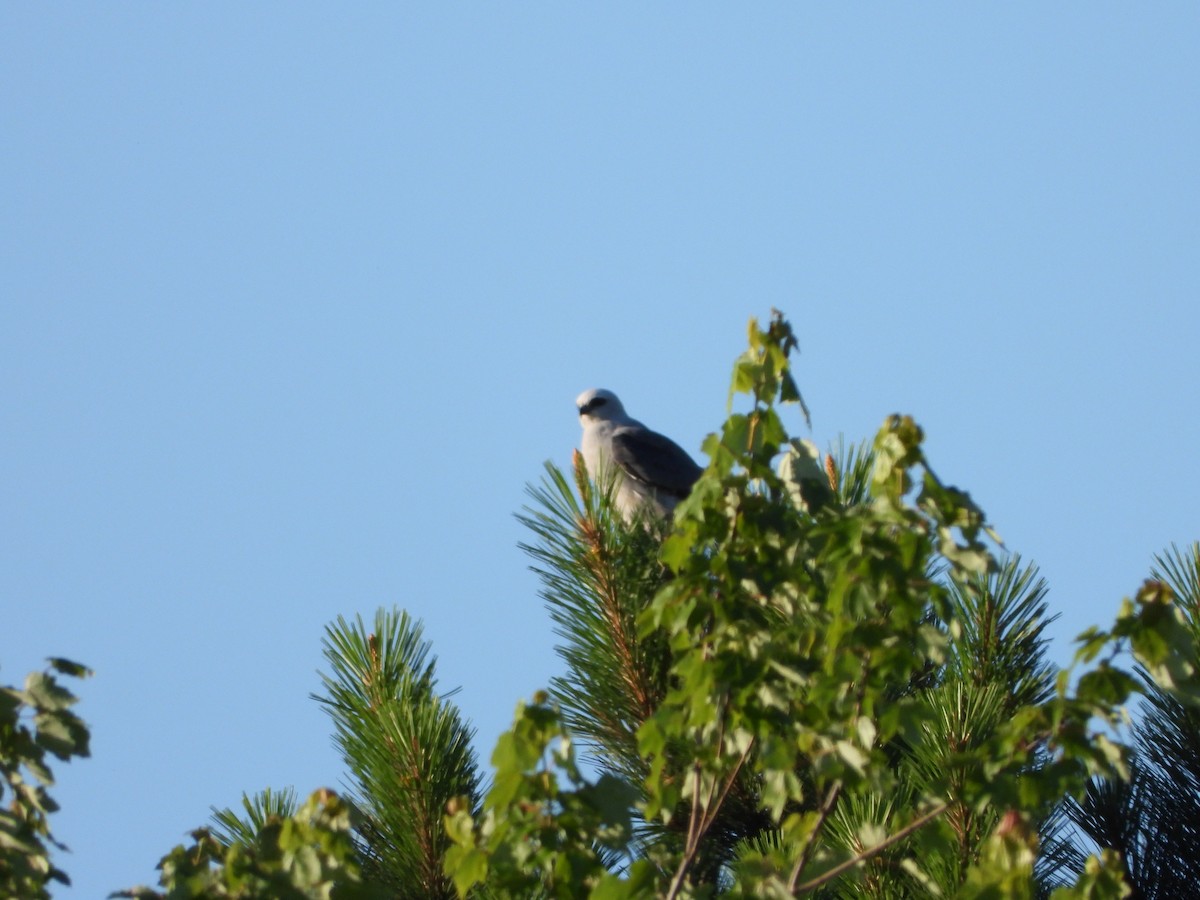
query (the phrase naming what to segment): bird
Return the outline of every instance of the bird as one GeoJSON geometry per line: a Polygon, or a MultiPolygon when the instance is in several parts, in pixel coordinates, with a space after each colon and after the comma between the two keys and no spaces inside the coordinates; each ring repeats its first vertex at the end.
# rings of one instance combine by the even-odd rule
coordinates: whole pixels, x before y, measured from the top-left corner
{"type": "Polygon", "coordinates": [[[614,501],[618,510],[628,523],[645,508],[662,518],[671,515],[677,503],[686,497],[702,472],[702,468],[674,441],[650,429],[627,414],[621,401],[613,392],[603,389],[589,389],[578,396],[576,403],[582,426],[581,451],[590,477],[602,486],[612,477],[615,486],[614,501]]]}

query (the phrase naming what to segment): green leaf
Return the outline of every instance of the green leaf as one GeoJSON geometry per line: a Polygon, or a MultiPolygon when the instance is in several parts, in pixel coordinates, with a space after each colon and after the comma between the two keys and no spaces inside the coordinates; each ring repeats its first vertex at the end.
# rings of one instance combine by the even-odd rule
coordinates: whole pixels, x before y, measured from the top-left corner
{"type": "Polygon", "coordinates": [[[64,658],[54,657],[50,657],[48,661],[50,668],[62,674],[73,677],[84,678],[92,677],[93,673],[92,670],[83,665],[64,658]]]}
{"type": "Polygon", "coordinates": [[[751,393],[762,371],[761,363],[754,357],[747,354],[741,358],[735,363],[731,389],[732,393],[751,393]]]}
{"type": "Polygon", "coordinates": [[[460,897],[466,897],[472,888],[484,882],[488,874],[488,856],[483,852],[473,848],[454,848],[447,852],[447,871],[452,875],[455,887],[460,897]]]}
{"type": "Polygon", "coordinates": [[[39,709],[51,712],[65,710],[75,703],[76,699],[71,692],[62,687],[49,675],[39,672],[34,672],[27,676],[25,684],[25,693],[29,703],[39,709]]]}
{"type": "Polygon", "coordinates": [[[1130,695],[1138,689],[1137,681],[1129,674],[1103,663],[1096,669],[1086,673],[1081,677],[1076,688],[1076,694],[1082,701],[1109,706],[1114,706],[1124,703],[1130,695]]]}

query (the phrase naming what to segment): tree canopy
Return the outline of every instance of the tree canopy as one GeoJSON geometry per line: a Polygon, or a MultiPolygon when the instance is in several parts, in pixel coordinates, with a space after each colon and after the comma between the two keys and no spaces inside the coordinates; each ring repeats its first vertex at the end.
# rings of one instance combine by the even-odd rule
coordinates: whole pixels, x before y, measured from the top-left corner
{"type": "MultiPolygon", "coordinates": [[[[320,790],[301,805],[290,790],[246,796],[242,811],[224,810],[161,861],[161,887],[127,890],[129,897],[479,897],[483,898],[880,897],[1166,897],[1194,883],[1200,815],[1200,546],[1165,554],[1110,627],[1081,635],[1073,668],[1061,670],[1047,659],[1048,588],[1034,565],[1002,547],[972,497],[938,477],[911,416],[890,415],[872,442],[828,456],[788,432],[788,419],[809,417],[790,365],[797,339],[778,312],[764,327],[751,321],[748,349],[734,364],[728,419],[705,441],[706,471],[669,522],[649,511],[628,521],[614,509],[614,483],[595,483],[578,455],[567,473],[549,463],[522,513],[528,553],[557,632],[564,672],[519,708],[483,773],[466,719],[436,679],[436,661],[417,621],[394,609],[328,626],[321,703],[329,713],[351,788],[346,797],[320,790]],[[1147,699],[1128,737],[1126,705],[1138,694],[1147,699]]],[[[50,672],[0,694],[0,746],[11,810],[0,815],[0,889],[35,898],[66,875],[50,864],[48,753],[62,760],[87,753],[87,732],[53,674],[86,675],[77,665],[53,660],[50,672]]]]}

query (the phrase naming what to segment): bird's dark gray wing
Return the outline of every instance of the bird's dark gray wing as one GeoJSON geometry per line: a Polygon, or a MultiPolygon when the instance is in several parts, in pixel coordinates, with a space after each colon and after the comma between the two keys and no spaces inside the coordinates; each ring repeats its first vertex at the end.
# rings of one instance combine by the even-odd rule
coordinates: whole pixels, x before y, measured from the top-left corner
{"type": "Polygon", "coordinates": [[[612,459],[631,477],[654,488],[681,498],[686,496],[703,471],[686,452],[669,438],[644,428],[624,427],[614,430],[612,437],[612,459]]]}

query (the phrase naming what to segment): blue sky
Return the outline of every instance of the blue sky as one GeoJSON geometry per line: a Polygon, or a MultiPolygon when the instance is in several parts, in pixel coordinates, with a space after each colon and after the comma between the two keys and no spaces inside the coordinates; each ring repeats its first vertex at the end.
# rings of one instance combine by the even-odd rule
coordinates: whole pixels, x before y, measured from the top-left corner
{"type": "Polygon", "coordinates": [[[546,458],[565,465],[579,437],[573,397],[592,385],[617,390],[631,413],[693,450],[723,420],[731,361],[744,347],[747,318],[784,309],[802,340],[797,369],[818,444],[870,437],[891,411],[916,415],[939,473],[973,492],[1011,548],[1037,561],[1051,584],[1056,660],[1085,625],[1107,622],[1165,546],[1197,539],[1200,378],[1200,7],[1190,3],[830,4],[152,4],[5,4],[0,22],[0,683],[18,681],[50,654],[79,659],[97,671],[80,689],[94,757],[61,769],[55,831],[74,851],[58,860],[75,882],[58,896],[88,898],[153,879],[156,860],[218,807],[265,786],[339,786],[343,771],[315,703],[325,623],[396,604],[422,619],[485,757],[516,705],[560,669],[513,515],[546,458]]]}

